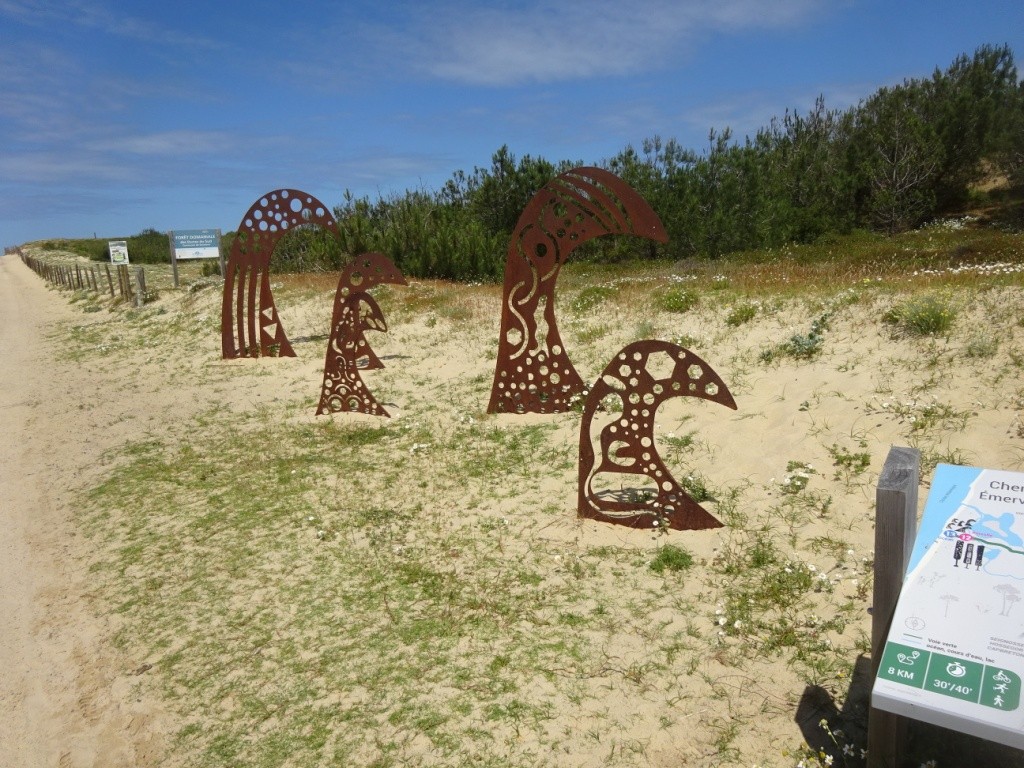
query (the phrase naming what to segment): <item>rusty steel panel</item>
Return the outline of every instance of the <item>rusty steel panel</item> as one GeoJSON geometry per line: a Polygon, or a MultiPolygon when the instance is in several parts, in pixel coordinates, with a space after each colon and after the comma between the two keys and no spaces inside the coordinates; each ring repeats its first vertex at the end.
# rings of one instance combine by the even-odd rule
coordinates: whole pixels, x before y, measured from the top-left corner
{"type": "Polygon", "coordinates": [[[692,530],[722,527],[722,523],[700,506],[674,479],[657,452],[654,433],[654,421],[658,408],[665,400],[675,397],[695,397],[715,402],[735,410],[737,406],[725,383],[703,359],[681,347],[661,340],[642,340],[627,345],[611,361],[585,398],[581,427],[578,485],[578,513],[581,517],[641,528],[665,527],[680,530],[692,530]],[[600,406],[613,415],[602,427],[593,423],[600,406]],[[608,490],[594,489],[597,478],[608,490]]]}
{"type": "Polygon", "coordinates": [[[231,248],[224,281],[221,330],[223,359],[262,355],[295,356],[279,318],[271,290],[269,268],[272,253],[278,242],[288,231],[303,225],[316,224],[337,235],[337,226],[330,209],[315,197],[297,189],[280,189],[268,193],[255,202],[243,217],[231,248]]]}
{"type": "Polygon", "coordinates": [[[571,363],[559,333],[555,315],[555,283],[561,267],[576,247],[596,237],[612,234],[630,234],[664,243],[668,239],[659,217],[638,193],[612,173],[599,168],[581,167],[560,175],[539,190],[521,214],[507,252],[498,353],[488,412],[549,413],[568,411],[572,397],[583,392],[585,386],[571,363]]]}
{"type": "Polygon", "coordinates": [[[340,411],[359,412],[386,417],[390,415],[376,400],[366,387],[359,373],[359,361],[365,358],[363,369],[378,369],[384,367],[363,335],[366,330],[387,331],[387,325],[379,306],[367,291],[374,286],[385,283],[407,285],[405,278],[388,257],[380,253],[368,253],[357,257],[341,274],[336,292],[322,386],[317,415],[340,411]]]}

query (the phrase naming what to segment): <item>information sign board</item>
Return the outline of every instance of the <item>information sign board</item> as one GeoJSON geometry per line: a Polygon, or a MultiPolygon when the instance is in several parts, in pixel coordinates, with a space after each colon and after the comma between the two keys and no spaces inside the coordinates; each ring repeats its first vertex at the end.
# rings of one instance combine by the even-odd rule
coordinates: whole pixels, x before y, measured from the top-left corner
{"type": "Polygon", "coordinates": [[[874,707],[1024,749],[1024,710],[1021,706],[1022,676],[1024,672],[1024,606],[1016,607],[1024,598],[1024,473],[940,464],[936,470],[873,689],[872,703],[874,707]]]}
{"type": "Polygon", "coordinates": [[[199,230],[174,230],[172,233],[175,258],[179,260],[190,259],[216,259],[220,258],[219,239],[219,229],[201,229],[199,230]]]}
{"type": "Polygon", "coordinates": [[[117,241],[109,241],[108,246],[111,263],[117,265],[125,265],[129,264],[127,241],[121,240],[117,241]]]}

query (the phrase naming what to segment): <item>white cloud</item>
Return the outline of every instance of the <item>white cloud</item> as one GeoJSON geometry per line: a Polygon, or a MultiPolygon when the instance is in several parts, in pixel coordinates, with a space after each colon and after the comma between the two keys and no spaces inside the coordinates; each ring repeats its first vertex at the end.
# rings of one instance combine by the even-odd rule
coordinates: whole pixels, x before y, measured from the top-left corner
{"type": "Polygon", "coordinates": [[[436,78],[474,85],[506,85],[631,74],[664,66],[671,60],[689,53],[699,42],[700,34],[712,31],[736,31],[784,26],[802,22],[821,5],[817,0],[790,0],[769,4],[752,0],[636,0],[628,4],[617,0],[570,0],[561,3],[537,2],[521,6],[431,5],[414,10],[413,25],[404,31],[379,32],[379,41],[394,51],[407,51],[417,69],[436,78]]]}
{"type": "Polygon", "coordinates": [[[210,49],[223,48],[222,44],[214,38],[199,34],[180,32],[112,8],[97,0],[0,0],[0,15],[5,15],[21,23],[41,28],[51,27],[55,25],[78,27],[93,30],[101,30],[112,35],[135,40],[167,44],[175,46],[182,45],[210,49]]]}
{"type": "Polygon", "coordinates": [[[224,132],[187,130],[175,130],[130,136],[123,136],[87,143],[86,148],[94,151],[156,156],[165,155],[181,157],[229,151],[238,146],[238,136],[224,132]]]}
{"type": "Polygon", "coordinates": [[[83,183],[88,184],[105,184],[130,180],[133,176],[129,169],[106,158],[85,154],[71,154],[59,151],[24,152],[16,155],[0,155],[0,176],[29,188],[52,183],[65,184],[83,183]]]}

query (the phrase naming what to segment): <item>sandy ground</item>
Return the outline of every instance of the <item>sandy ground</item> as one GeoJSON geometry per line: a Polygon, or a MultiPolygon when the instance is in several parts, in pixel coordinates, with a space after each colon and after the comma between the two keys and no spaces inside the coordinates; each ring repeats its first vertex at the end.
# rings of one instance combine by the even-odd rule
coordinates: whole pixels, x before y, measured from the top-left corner
{"type": "MultiPolygon", "coordinates": [[[[158,436],[163,459],[201,425],[197,415],[225,409],[261,425],[253,413],[284,413],[302,425],[321,424],[311,408],[320,382],[332,290],[295,304],[278,302],[298,358],[222,361],[218,334],[219,291],[167,292],[145,315],[145,331],[112,321],[82,364],[71,363],[56,345],[78,324],[100,324],[106,313],[86,315],[11,255],[0,260],[0,411],[4,435],[0,467],[5,534],[0,540],[3,617],[0,630],[0,766],[172,766],[214,739],[237,704],[290,677],[247,651],[221,617],[191,605],[185,622],[149,616],[164,591],[118,614],[87,567],[129,542],[145,550],[146,574],[164,578],[162,589],[182,589],[182,556],[228,574],[223,544],[198,540],[190,550],[173,546],[189,519],[176,509],[206,510],[208,499],[173,495],[174,508],[143,504],[145,538],[133,538],[127,509],[114,509],[110,536],[87,541],[75,518],[84,495],[118,470],[103,453],[146,435],[158,436]],[[196,676],[206,661],[238,671],[208,694],[175,693],[167,681],[196,676]],[[195,746],[171,742],[190,715],[202,726],[195,746]],[[198,348],[180,349],[186,327],[204,329],[198,348]],[[221,650],[203,650],[207,637],[221,650]]],[[[426,515],[417,536],[459,535],[483,553],[491,543],[479,526],[493,519],[509,518],[505,557],[530,563],[566,612],[589,610],[586,593],[572,589],[565,562],[594,563],[593,574],[572,577],[608,600],[620,631],[589,624],[597,650],[614,649],[614,668],[581,663],[582,678],[526,681],[521,696],[549,705],[559,718],[532,730],[468,716],[469,725],[494,733],[494,755],[507,746],[509,764],[530,764],[520,755],[558,743],[571,758],[537,758],[536,765],[642,764],[662,768],[729,764],[794,765],[788,754],[835,706],[823,688],[807,685],[781,658],[744,655],[744,634],[725,638],[712,612],[725,587],[713,563],[725,550],[742,548],[744,531],[685,532],[672,536],[704,564],[689,577],[678,600],[703,601],[691,618],[699,641],[690,638],[663,577],[593,553],[604,548],[647,554],[659,545],[650,534],[575,518],[575,469],[545,471],[540,486],[519,491],[494,478],[476,481],[437,476],[428,443],[448,434],[479,451],[486,438],[471,442],[472,414],[491,431],[555,422],[547,444],[576,446],[576,418],[484,416],[497,316],[497,298],[483,306],[457,305],[451,316],[425,309],[389,317],[390,332],[372,341],[389,368],[372,374],[373,389],[393,416],[391,437],[408,484],[395,489],[370,485],[351,492],[345,478],[326,475],[314,489],[329,500],[312,509],[326,527],[341,531],[361,497],[419,497],[429,477],[435,510],[464,509],[458,516],[426,515]],[[654,684],[644,688],[620,671],[651,660],[645,633],[715,650],[690,671],[683,653],[654,684]],[[643,739],[647,755],[608,757],[613,740],[643,739]],[[636,611],[614,583],[621,572],[647,602],[636,611]],[[719,756],[713,740],[738,722],[732,741],[735,763],[719,756]]],[[[936,452],[961,453],[973,464],[1019,470],[1024,466],[1024,395],[1020,383],[1019,288],[991,292],[966,308],[950,341],[895,340],[878,319],[891,300],[882,296],[839,308],[820,360],[756,363],[759,351],[807,329],[819,309],[796,303],[734,330],[714,307],[670,319],[672,336],[696,338],[694,346],[726,381],[741,405],[739,412],[704,412],[678,398],[659,415],[665,430],[699,429],[706,454],[697,465],[718,487],[741,487],[750,524],[785,526],[767,518],[785,496],[780,484],[790,458],[820,467],[812,486],[836,497],[830,513],[800,522],[801,551],[834,582],[828,606],[850,600],[857,612],[841,641],[852,662],[854,638],[870,624],[857,565],[873,547],[872,487],[888,449],[918,439],[936,452]],[[927,396],[965,415],[967,427],[939,425],[926,441],[913,425],[927,396]],[[833,479],[832,446],[870,452],[871,468],[851,483],[833,479]],[[848,561],[804,546],[834,535],[857,554],[848,561]],[[996,345],[987,357],[971,356],[985,342],[996,345]]],[[[342,608],[311,622],[308,638],[296,630],[277,557],[292,536],[303,562],[289,562],[288,573],[313,566],[317,546],[340,556],[366,544],[356,535],[298,539],[287,521],[272,529],[259,541],[272,553],[242,579],[213,579],[217,598],[271,632],[340,653],[330,623],[349,619],[342,608]]],[[[583,379],[591,381],[616,349],[640,336],[647,314],[600,329],[597,312],[562,323],[583,379]]],[[[443,764],[421,734],[392,710],[381,713],[380,732],[393,735],[409,764],[443,764]]],[[[516,661],[515,633],[545,632],[557,619],[539,610],[490,649],[451,657],[466,666],[504,654],[516,661]]],[[[259,750],[278,723],[246,720],[243,712],[226,724],[242,732],[239,765],[259,750]]],[[[324,664],[326,694],[309,706],[336,706],[346,683],[346,665],[324,664]]],[[[443,708],[446,688],[412,682],[393,695],[443,708]]],[[[380,757],[368,738],[363,750],[347,755],[349,764],[371,764],[380,757]]],[[[433,306],[423,283],[402,289],[410,305],[421,290],[423,308],[433,306]]],[[[337,424],[378,422],[338,413],[337,424]]],[[[389,616],[366,626],[387,633],[389,616]]],[[[507,703],[497,695],[478,706],[507,703]]]]}
{"type": "Polygon", "coordinates": [[[0,258],[0,423],[4,437],[0,447],[0,511],[4,531],[0,545],[0,765],[13,768],[103,766],[142,766],[154,764],[159,754],[153,727],[145,727],[157,710],[134,691],[135,668],[110,645],[111,626],[90,608],[89,579],[76,548],[83,545],[75,533],[68,502],[69,492],[83,480],[96,446],[68,437],[83,433],[85,413],[80,401],[93,398],[95,382],[86,383],[74,366],[62,362],[51,332],[75,314],[64,298],[48,289],[15,255],[0,258]]]}

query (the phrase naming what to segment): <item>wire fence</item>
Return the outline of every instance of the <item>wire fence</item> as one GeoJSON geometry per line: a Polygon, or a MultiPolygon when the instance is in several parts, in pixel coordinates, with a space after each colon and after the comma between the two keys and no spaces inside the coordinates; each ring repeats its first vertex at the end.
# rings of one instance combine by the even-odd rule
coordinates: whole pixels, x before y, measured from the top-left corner
{"type": "Polygon", "coordinates": [[[19,248],[5,249],[5,253],[13,253],[19,256],[25,264],[51,285],[71,290],[88,290],[98,293],[109,292],[111,297],[119,297],[128,302],[133,302],[138,308],[144,304],[146,296],[145,274],[142,267],[131,267],[127,265],[95,264],[72,264],[51,262],[27,254],[19,248]]]}

